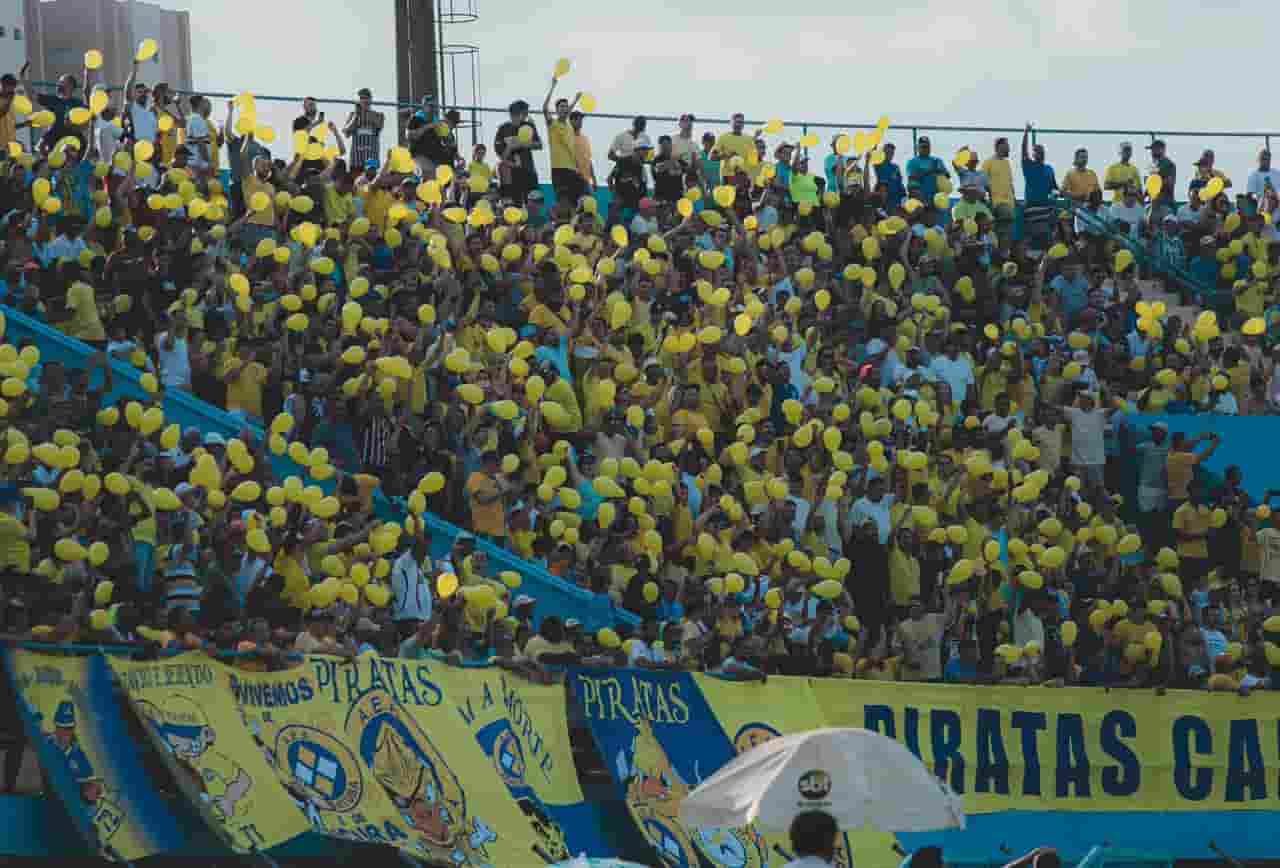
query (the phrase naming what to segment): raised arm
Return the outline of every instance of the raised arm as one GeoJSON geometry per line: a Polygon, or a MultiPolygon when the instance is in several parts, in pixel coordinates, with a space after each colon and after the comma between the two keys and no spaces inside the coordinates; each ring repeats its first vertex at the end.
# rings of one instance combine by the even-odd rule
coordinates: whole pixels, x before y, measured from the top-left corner
{"type": "Polygon", "coordinates": [[[558,83],[558,79],[553,76],[549,89],[542,105],[542,114],[549,130],[552,121],[551,110],[550,112],[551,101],[558,83]]]}
{"type": "Polygon", "coordinates": [[[1025,161],[1030,160],[1030,151],[1029,146],[1030,138],[1030,134],[1032,127],[1031,123],[1027,121],[1022,139],[1021,147],[1022,159],[1025,161]]]}

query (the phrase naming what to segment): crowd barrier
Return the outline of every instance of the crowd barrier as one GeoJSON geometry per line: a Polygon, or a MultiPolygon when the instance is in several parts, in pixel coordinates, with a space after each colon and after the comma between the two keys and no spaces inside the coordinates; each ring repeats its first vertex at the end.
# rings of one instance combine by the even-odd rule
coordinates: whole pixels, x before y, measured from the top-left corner
{"type": "Polygon", "coordinates": [[[847,830],[841,848],[859,868],[897,865],[896,850],[943,844],[950,865],[1001,864],[1012,853],[1051,843],[1069,860],[1109,841],[1109,863],[1211,858],[1213,841],[1241,860],[1274,856],[1276,811],[1280,808],[1280,696],[1004,687],[993,688],[781,677],[746,684],[700,674],[634,670],[570,669],[561,684],[531,683],[496,667],[460,669],[432,660],[308,657],[301,666],[281,672],[250,672],[197,652],[151,661],[9,649],[4,660],[51,791],[65,809],[86,851],[129,861],[190,850],[189,817],[197,817],[212,852],[271,856],[307,840],[387,845],[430,864],[514,867],[543,865],[578,853],[678,866],[780,866],[792,857],[784,836],[747,829],[693,830],[677,819],[682,798],[736,754],[775,736],[825,726],[864,726],[900,740],[965,798],[968,830],[895,836],[870,830],[847,830]],[[634,829],[614,830],[602,803],[585,797],[569,733],[571,724],[586,726],[634,829]]]}

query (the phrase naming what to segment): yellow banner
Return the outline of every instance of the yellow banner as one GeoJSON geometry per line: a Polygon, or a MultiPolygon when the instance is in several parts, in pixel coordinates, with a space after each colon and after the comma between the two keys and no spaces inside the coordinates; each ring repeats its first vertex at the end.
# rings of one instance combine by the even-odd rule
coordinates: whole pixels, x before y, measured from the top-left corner
{"type": "Polygon", "coordinates": [[[138,663],[113,658],[110,662],[154,742],[175,769],[177,779],[214,828],[236,852],[247,853],[281,844],[309,830],[308,822],[296,804],[278,784],[274,770],[252,737],[231,697],[230,681],[233,671],[203,655],[193,652],[157,662],[138,663]]]}
{"type": "Polygon", "coordinates": [[[430,861],[465,868],[541,865],[532,827],[505,790],[458,708],[466,703],[465,686],[480,675],[426,662],[364,656],[352,661],[315,656],[296,669],[267,674],[234,672],[225,704],[240,707],[249,726],[261,734],[263,749],[280,779],[298,798],[305,798],[313,822],[330,834],[383,841],[430,861]]]}
{"type": "Polygon", "coordinates": [[[523,813],[527,816],[538,839],[536,846],[540,856],[550,862],[567,861],[571,856],[567,833],[559,819],[563,807],[584,801],[569,742],[564,685],[535,684],[496,668],[467,670],[443,669],[437,674],[447,696],[452,697],[458,711],[497,774],[523,813]]]}
{"type": "MultiPolygon", "coordinates": [[[[827,724],[806,679],[792,678],[772,678],[765,682],[744,683],[695,674],[698,686],[737,754],[776,737],[823,727],[827,724]]],[[[891,868],[902,861],[892,848],[896,838],[892,835],[868,829],[847,832],[836,855],[835,866],[855,865],[859,868],[891,868]]],[[[710,841],[712,848],[702,847],[704,853],[727,845],[732,851],[745,850],[750,858],[732,864],[747,866],[783,866],[792,858],[786,834],[760,834],[753,829],[716,832],[720,838],[734,837],[737,841],[710,841]]]]}
{"type": "Polygon", "coordinates": [[[126,811],[128,782],[117,777],[114,760],[120,746],[106,740],[98,726],[101,713],[88,684],[89,658],[53,656],[22,652],[11,655],[11,665],[18,693],[26,702],[43,738],[60,758],[78,790],[76,794],[85,813],[92,820],[100,845],[111,848],[124,860],[137,860],[160,851],[155,842],[143,824],[131,822],[131,813],[126,811]]]}
{"type": "Polygon", "coordinates": [[[1244,698],[1233,694],[1177,691],[1158,696],[1153,691],[952,686],[815,679],[809,681],[827,725],[865,727],[899,739],[964,797],[967,811],[974,814],[1007,811],[1199,811],[1280,809],[1280,704],[1267,692],[1244,698]]]}
{"type": "MultiPolygon", "coordinates": [[[[255,742],[272,767],[277,778],[317,833],[354,841],[400,845],[410,840],[409,826],[370,767],[349,747],[355,743],[347,734],[348,712],[317,692],[311,663],[285,672],[263,673],[229,669],[228,678],[232,696],[255,742]]],[[[312,658],[326,668],[325,658],[312,658]]]]}

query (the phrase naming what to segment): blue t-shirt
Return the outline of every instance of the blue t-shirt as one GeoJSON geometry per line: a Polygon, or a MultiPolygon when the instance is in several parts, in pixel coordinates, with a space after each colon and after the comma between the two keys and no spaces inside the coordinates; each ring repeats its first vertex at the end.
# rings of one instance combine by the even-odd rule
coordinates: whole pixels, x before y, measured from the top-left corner
{"type": "Polygon", "coordinates": [[[887,204],[889,210],[895,210],[906,197],[906,192],[900,167],[896,164],[886,161],[875,167],[877,182],[885,184],[887,189],[887,204]]]}
{"type": "Polygon", "coordinates": [[[1022,162],[1022,169],[1024,177],[1024,196],[1026,205],[1039,205],[1048,204],[1052,191],[1057,189],[1057,184],[1053,169],[1048,163],[1039,163],[1025,158],[1022,162]]]}
{"type": "Polygon", "coordinates": [[[978,676],[978,671],[976,665],[964,662],[958,656],[948,662],[944,670],[944,680],[948,682],[960,682],[976,680],[978,676]]]}
{"type": "Polygon", "coordinates": [[[1063,311],[1069,317],[1073,316],[1084,310],[1088,302],[1089,282],[1082,274],[1073,281],[1068,281],[1064,275],[1059,275],[1051,281],[1050,285],[1059,295],[1063,311]]]}
{"type": "Polygon", "coordinates": [[[828,191],[839,191],[836,168],[840,160],[842,159],[840,155],[833,153],[826,156],[824,163],[824,173],[826,178],[828,191]]]}
{"type": "Polygon", "coordinates": [[[910,188],[919,190],[920,197],[931,202],[937,192],[937,184],[938,170],[941,169],[941,174],[949,176],[944,163],[938,158],[932,155],[927,157],[916,156],[907,162],[908,183],[910,188]]]}

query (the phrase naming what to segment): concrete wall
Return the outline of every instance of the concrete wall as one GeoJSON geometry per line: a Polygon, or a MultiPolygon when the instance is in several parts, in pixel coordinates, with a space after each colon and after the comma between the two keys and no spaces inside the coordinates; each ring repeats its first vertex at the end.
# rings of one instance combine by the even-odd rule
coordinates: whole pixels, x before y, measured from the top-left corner
{"type": "Polygon", "coordinates": [[[12,73],[16,74],[26,60],[27,54],[28,36],[25,18],[24,0],[0,0],[0,73],[12,73]]]}
{"type": "MultiPolygon", "coordinates": [[[[139,79],[150,85],[163,81],[180,90],[191,90],[192,79],[189,14],[165,9],[156,4],[126,0],[25,0],[25,17],[31,36],[32,79],[50,81],[65,73],[82,75],[84,53],[94,47],[104,53],[104,65],[94,76],[94,82],[118,86],[124,84],[132,68],[132,59],[138,43],[147,38],[155,38],[161,47],[156,57],[140,66],[139,79]]],[[[0,0],[4,4],[14,0],[0,0]]]]}

